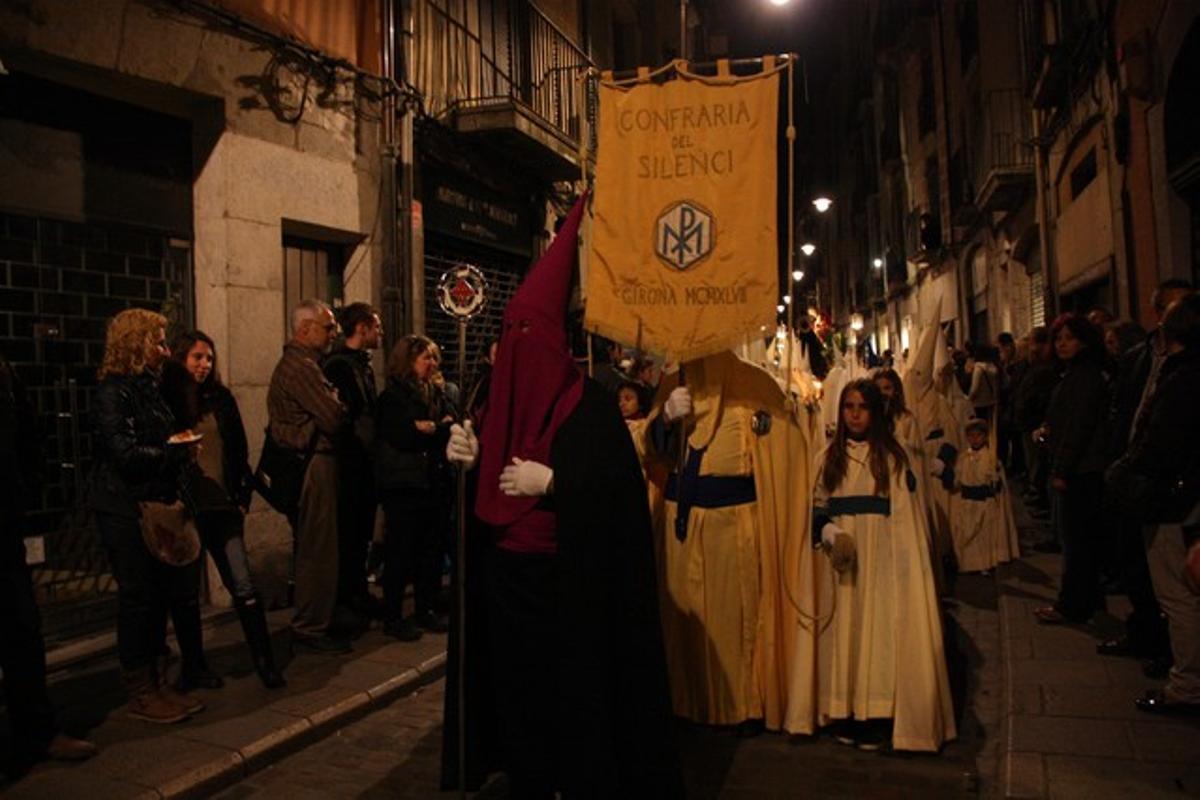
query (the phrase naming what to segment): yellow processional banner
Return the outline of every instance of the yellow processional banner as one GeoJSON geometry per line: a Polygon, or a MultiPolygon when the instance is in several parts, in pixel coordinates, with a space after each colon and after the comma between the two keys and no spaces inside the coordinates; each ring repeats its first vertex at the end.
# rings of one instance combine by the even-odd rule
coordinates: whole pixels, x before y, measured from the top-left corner
{"type": "Polygon", "coordinates": [[[630,85],[601,81],[592,242],[586,285],[586,324],[588,329],[627,344],[640,341],[644,349],[688,360],[724,350],[760,333],[763,326],[774,329],[778,291],[776,191],[778,72],[770,62],[761,76],[732,78],[723,64],[718,78],[691,76],[680,70],[679,78],[658,84],[641,80],[630,85]]]}

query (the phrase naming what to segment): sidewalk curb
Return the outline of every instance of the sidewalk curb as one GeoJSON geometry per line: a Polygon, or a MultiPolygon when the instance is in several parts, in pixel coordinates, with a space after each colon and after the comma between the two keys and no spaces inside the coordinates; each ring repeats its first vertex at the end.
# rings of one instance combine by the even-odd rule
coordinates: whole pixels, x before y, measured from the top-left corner
{"type": "Polygon", "coordinates": [[[185,800],[207,797],[268,766],[282,756],[296,751],[328,736],[347,723],[385,706],[444,676],[446,667],[446,652],[442,651],[413,668],[324,708],[317,710],[281,729],[277,729],[247,744],[173,778],[140,795],[139,799],[185,800]]]}

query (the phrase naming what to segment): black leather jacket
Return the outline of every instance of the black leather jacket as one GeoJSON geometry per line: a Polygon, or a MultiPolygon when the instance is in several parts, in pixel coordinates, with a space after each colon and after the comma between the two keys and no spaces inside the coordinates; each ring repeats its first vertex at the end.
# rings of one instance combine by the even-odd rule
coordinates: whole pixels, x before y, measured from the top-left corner
{"type": "Polygon", "coordinates": [[[138,502],[149,500],[172,502],[177,498],[180,469],[188,458],[187,447],[170,447],[165,442],[172,433],[173,417],[161,395],[155,377],[147,372],[139,375],[106,377],[96,390],[92,410],[94,463],[89,481],[88,506],[94,511],[135,518],[139,515],[138,502]]]}

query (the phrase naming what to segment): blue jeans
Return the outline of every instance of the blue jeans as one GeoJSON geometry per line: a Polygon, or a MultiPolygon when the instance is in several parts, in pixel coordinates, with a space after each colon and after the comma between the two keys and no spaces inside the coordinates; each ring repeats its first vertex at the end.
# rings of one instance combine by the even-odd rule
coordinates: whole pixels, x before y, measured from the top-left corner
{"type": "Polygon", "coordinates": [[[255,597],[256,589],[250,571],[244,539],[244,517],[239,509],[200,511],[196,518],[197,527],[204,545],[213,559],[224,586],[236,600],[244,601],[255,597]]]}

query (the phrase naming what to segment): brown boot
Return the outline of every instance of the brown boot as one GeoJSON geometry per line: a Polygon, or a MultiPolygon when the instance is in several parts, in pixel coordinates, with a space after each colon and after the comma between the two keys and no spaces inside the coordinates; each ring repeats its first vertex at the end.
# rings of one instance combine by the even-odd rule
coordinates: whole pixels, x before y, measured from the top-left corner
{"type": "Polygon", "coordinates": [[[206,706],[201,700],[173,686],[167,678],[166,662],[170,659],[166,657],[159,657],[157,665],[158,669],[155,673],[155,681],[158,694],[164,701],[177,707],[188,715],[197,714],[205,710],[206,706]]]}
{"type": "Polygon", "coordinates": [[[127,714],[130,718],[147,722],[165,724],[180,722],[188,718],[189,714],[177,704],[169,702],[161,696],[157,690],[154,666],[150,666],[136,670],[122,670],[122,679],[128,698],[128,709],[127,714]]]}

